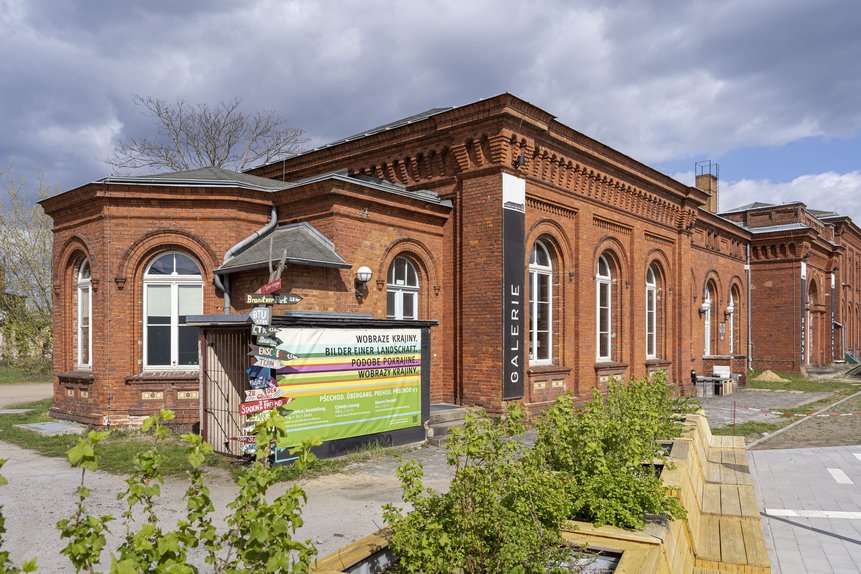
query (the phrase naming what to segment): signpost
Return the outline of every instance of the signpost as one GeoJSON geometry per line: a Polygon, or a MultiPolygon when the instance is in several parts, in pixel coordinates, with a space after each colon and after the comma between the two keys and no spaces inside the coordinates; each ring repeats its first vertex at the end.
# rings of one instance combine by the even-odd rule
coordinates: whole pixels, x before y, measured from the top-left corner
{"type": "Polygon", "coordinates": [[[260,295],[265,294],[271,294],[280,291],[282,285],[282,281],[280,277],[269,282],[257,289],[255,293],[260,295]]]}
{"type": "Polygon", "coordinates": [[[288,360],[296,359],[297,355],[284,350],[271,347],[264,347],[253,345],[249,345],[250,349],[249,355],[254,356],[279,359],[288,360]]]}
{"type": "Polygon", "coordinates": [[[283,390],[279,387],[264,387],[266,388],[254,389],[248,389],[244,391],[246,396],[246,401],[255,400],[259,400],[280,398],[283,394],[283,390]]]}
{"type": "Polygon", "coordinates": [[[275,370],[285,367],[285,361],[297,359],[296,355],[288,351],[276,348],[283,342],[276,335],[278,328],[272,326],[272,305],[277,304],[293,305],[301,301],[302,297],[294,294],[282,295],[276,293],[282,289],[282,275],[287,254],[285,249],[277,268],[273,270],[271,261],[272,241],[270,238],[270,271],[269,282],[258,288],[254,294],[247,294],[246,302],[255,306],[248,316],[253,323],[252,333],[256,338],[256,345],[249,345],[250,349],[249,355],[253,357],[252,366],[247,368],[251,389],[244,390],[246,401],[239,405],[239,414],[247,416],[244,433],[251,433],[229,438],[243,444],[242,452],[247,455],[253,454],[256,450],[253,433],[253,419],[265,412],[283,406],[294,399],[282,396],[285,391],[276,385],[274,376],[275,370]]]}
{"type": "Polygon", "coordinates": [[[256,341],[260,346],[271,347],[276,347],[284,342],[275,336],[263,335],[257,335],[256,341]]]}
{"type": "Polygon", "coordinates": [[[263,335],[273,335],[279,331],[277,327],[257,325],[256,324],[252,326],[252,335],[258,336],[263,335]]]}
{"type": "Polygon", "coordinates": [[[271,325],[271,307],[263,306],[258,306],[253,308],[250,314],[250,318],[255,325],[267,326],[271,325]]]}
{"type": "Polygon", "coordinates": [[[262,412],[277,408],[288,403],[293,399],[284,397],[273,399],[266,399],[250,401],[239,404],[239,412],[243,415],[248,415],[262,412]]]}
{"type": "Polygon", "coordinates": [[[257,366],[265,367],[269,369],[280,369],[284,367],[285,363],[281,360],[255,356],[253,364],[257,366]]]}

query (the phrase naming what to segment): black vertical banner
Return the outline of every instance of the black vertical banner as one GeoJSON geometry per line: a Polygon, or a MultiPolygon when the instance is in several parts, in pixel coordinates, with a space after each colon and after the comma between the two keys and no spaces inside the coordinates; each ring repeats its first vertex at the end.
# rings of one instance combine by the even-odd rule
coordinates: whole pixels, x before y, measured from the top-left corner
{"type": "Polygon", "coordinates": [[[519,399],[524,397],[524,342],[526,341],[524,268],[525,262],[525,180],[509,174],[502,175],[503,248],[503,378],[502,395],[504,400],[519,399]]]}
{"type": "Polygon", "coordinates": [[[807,348],[807,331],[808,327],[807,322],[807,275],[806,262],[802,261],[801,264],[801,340],[801,361],[800,366],[803,368],[806,364],[807,348]]]}

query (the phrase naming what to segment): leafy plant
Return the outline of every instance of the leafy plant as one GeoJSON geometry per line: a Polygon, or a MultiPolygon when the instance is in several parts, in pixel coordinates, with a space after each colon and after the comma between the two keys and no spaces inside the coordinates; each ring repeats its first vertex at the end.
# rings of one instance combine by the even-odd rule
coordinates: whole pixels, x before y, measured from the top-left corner
{"type": "MultiPolygon", "coordinates": [[[[175,530],[165,530],[159,522],[156,504],[161,493],[163,456],[159,452],[160,443],[168,439],[170,432],[166,424],[175,417],[172,411],[163,410],[144,421],[142,431],[152,435],[152,447],[134,456],[134,470],[126,481],[128,488],[117,497],[126,501],[127,508],[123,513],[125,536],[120,546],[111,555],[110,572],[116,574],[151,573],[190,574],[198,572],[198,567],[188,560],[190,549],[202,549],[205,562],[218,574],[265,572],[296,574],[308,573],[316,550],[309,541],[301,542],[293,539],[296,529],[302,525],[301,509],[305,499],[305,492],[297,485],[270,501],[268,489],[275,484],[280,474],[270,463],[273,449],[286,447],[286,419],[277,409],[264,414],[255,424],[256,458],[239,479],[240,493],[228,506],[232,512],[227,518],[228,529],[220,534],[210,519],[213,507],[209,491],[204,482],[203,462],[212,449],[199,435],[187,434],[181,437],[187,443],[186,458],[189,465],[189,486],[186,492],[187,516],[179,521],[175,530]],[[142,523],[135,529],[133,525],[142,518],[142,523]]],[[[112,516],[90,516],[84,504],[90,492],[84,485],[85,471],[98,469],[99,458],[96,447],[109,433],[91,431],[67,452],[70,464],[81,467],[81,483],[77,491],[79,499],[74,516],[57,522],[62,538],[69,541],[62,553],[68,557],[78,572],[93,572],[99,566],[112,516]]],[[[297,455],[297,465],[306,466],[316,459],[309,451],[320,440],[310,439],[290,452],[297,455]]],[[[16,572],[8,562],[8,556],[0,552],[0,572],[16,572]]],[[[28,563],[24,567],[32,571],[36,565],[28,563]]],[[[0,536],[3,526],[0,514],[0,536]]]]}
{"type": "MultiPolygon", "coordinates": [[[[8,551],[0,551],[0,574],[17,574],[21,572],[33,572],[37,570],[36,565],[36,560],[32,559],[25,562],[22,568],[17,568],[10,559],[8,551]]],[[[5,518],[2,512],[2,506],[0,506],[0,548],[2,548],[4,537],[6,531],[5,522],[5,518]]],[[[0,486],[6,486],[7,480],[0,474],[0,486]]],[[[0,459],[0,469],[6,463],[6,459],[0,459]]]]}
{"type": "Polygon", "coordinates": [[[559,534],[559,527],[571,510],[570,501],[566,495],[566,477],[537,464],[535,457],[524,456],[526,448],[517,438],[525,431],[523,410],[512,406],[505,417],[495,420],[482,411],[467,414],[463,431],[454,430],[447,446],[447,461],[455,470],[448,493],[439,493],[423,487],[423,468],[415,461],[404,462],[397,471],[403,490],[403,500],[414,508],[409,514],[403,514],[402,509],[390,504],[384,507],[384,520],[392,530],[390,543],[398,558],[396,571],[406,573],[462,573],[563,572],[576,571],[580,568],[572,563],[577,554],[575,549],[565,546],[559,534]]]}
{"type": "Polygon", "coordinates": [[[652,379],[633,379],[628,383],[611,381],[605,396],[595,389],[592,401],[577,412],[571,396],[563,397],[539,418],[535,456],[551,469],[568,477],[566,484],[572,507],[570,518],[629,528],[643,528],[645,514],[667,514],[680,519],[686,513],[676,497],[671,496],[670,489],[657,477],[651,463],[666,463],[666,453],[658,442],[680,436],[682,415],[695,409],[688,399],[675,397],[663,374],[658,374],[652,379]]]}

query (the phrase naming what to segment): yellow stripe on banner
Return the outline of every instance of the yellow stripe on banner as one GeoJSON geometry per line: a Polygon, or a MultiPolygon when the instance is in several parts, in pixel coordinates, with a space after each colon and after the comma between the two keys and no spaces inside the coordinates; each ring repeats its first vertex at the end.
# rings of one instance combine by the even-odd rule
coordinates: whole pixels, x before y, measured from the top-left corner
{"type": "Polygon", "coordinates": [[[381,381],[377,383],[372,383],[368,382],[364,383],[342,383],[334,389],[331,384],[321,389],[319,385],[299,385],[284,387],[284,396],[294,397],[313,396],[329,394],[340,392],[346,392],[358,390],[363,391],[390,389],[420,385],[420,381],[404,379],[400,381],[381,381]]]}

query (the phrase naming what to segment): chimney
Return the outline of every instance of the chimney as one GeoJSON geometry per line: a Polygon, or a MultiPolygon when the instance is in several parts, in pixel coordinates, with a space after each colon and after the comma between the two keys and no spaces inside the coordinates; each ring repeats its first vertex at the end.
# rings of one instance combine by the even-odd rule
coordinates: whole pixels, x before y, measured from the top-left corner
{"type": "Polygon", "coordinates": [[[708,211],[714,213],[718,213],[718,195],[719,165],[709,160],[696,162],[696,174],[695,187],[699,190],[705,192],[708,196],[707,202],[703,207],[708,211]]]}

